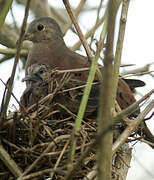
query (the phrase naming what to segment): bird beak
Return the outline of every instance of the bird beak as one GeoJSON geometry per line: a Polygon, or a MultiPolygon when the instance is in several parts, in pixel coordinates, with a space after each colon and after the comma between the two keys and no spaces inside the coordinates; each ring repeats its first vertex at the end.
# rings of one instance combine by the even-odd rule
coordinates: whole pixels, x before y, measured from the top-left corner
{"type": "Polygon", "coordinates": [[[22,79],[22,82],[26,81],[37,82],[43,82],[43,80],[37,73],[31,74],[31,73],[27,75],[26,74],[25,78],[22,79]]]}
{"type": "Polygon", "coordinates": [[[32,80],[31,76],[27,75],[26,77],[22,79],[22,82],[29,81],[30,81],[32,80]]]}
{"type": "Polygon", "coordinates": [[[35,75],[26,75],[26,77],[22,79],[22,82],[29,81],[36,82],[40,79],[35,75]]]}

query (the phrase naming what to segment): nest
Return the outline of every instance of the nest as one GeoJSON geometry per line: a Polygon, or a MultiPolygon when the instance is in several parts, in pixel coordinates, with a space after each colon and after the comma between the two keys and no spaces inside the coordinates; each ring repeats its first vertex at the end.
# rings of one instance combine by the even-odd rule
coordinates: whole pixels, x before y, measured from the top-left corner
{"type": "MultiPolygon", "coordinates": [[[[21,111],[14,112],[9,115],[5,123],[1,132],[1,142],[3,147],[16,164],[19,171],[23,173],[24,172],[23,180],[28,179],[41,180],[49,178],[55,180],[60,180],[64,178],[72,166],[69,160],[70,155],[71,143],[71,137],[74,124],[76,118],[76,114],[70,110],[68,104],[70,105],[72,96],[67,94],[72,92],[72,87],[68,89],[68,78],[71,85],[72,83],[67,73],[62,79],[61,83],[57,83],[56,80],[52,80],[52,84],[48,85],[52,91],[36,103],[26,109],[22,107],[21,111]],[[65,101],[69,103],[64,103],[65,102],[60,100],[62,96],[65,101]],[[66,94],[68,99],[65,99],[66,94]]],[[[96,119],[96,111],[93,111],[89,117],[89,111],[82,122],[81,129],[77,136],[77,142],[75,155],[72,163],[75,163],[83,153],[89,146],[95,138],[97,130],[96,119]]],[[[96,168],[96,148],[94,148],[87,156],[81,164],[79,168],[74,175],[72,179],[82,179],[94,168],[96,168]]],[[[13,170],[9,169],[4,161],[0,160],[0,179],[14,179],[15,174],[12,174],[13,170]]],[[[76,88],[73,90],[79,89],[77,83],[75,84],[76,88]]],[[[76,102],[77,107],[80,106],[76,102]]],[[[73,103],[76,98],[76,96],[73,100],[73,103]]],[[[90,112],[92,112],[91,108],[90,112]]]]}

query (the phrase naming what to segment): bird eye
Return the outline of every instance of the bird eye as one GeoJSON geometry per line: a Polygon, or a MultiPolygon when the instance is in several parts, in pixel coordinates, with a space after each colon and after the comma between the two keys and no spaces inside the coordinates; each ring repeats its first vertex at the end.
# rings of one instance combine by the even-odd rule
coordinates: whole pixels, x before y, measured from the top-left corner
{"type": "Polygon", "coordinates": [[[40,69],[39,72],[41,74],[42,74],[46,71],[44,69],[40,69]]]}
{"type": "Polygon", "coordinates": [[[44,27],[42,24],[39,24],[37,27],[38,30],[41,31],[45,28],[44,27]]]}

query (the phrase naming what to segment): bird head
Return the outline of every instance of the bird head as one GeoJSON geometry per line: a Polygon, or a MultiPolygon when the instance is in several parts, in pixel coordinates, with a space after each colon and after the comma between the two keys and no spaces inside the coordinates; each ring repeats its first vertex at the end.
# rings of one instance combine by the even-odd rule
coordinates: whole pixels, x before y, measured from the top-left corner
{"type": "Polygon", "coordinates": [[[24,37],[24,40],[28,40],[34,42],[32,43],[37,43],[45,41],[50,41],[54,40],[63,39],[63,36],[60,28],[56,21],[54,19],[47,17],[44,17],[36,19],[30,23],[24,37]]]}
{"type": "Polygon", "coordinates": [[[29,68],[28,66],[27,76],[26,74],[25,78],[22,79],[22,81],[37,83],[47,82],[48,80],[50,71],[47,65],[41,64],[42,65],[38,64],[35,64],[31,65],[29,68]]]}

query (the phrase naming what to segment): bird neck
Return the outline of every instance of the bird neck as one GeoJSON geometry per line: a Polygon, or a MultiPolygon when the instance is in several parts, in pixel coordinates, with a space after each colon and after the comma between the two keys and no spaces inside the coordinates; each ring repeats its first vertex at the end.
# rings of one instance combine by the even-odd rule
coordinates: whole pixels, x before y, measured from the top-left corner
{"type": "MultiPolygon", "coordinates": [[[[66,49],[67,47],[63,39],[59,38],[55,38],[55,39],[46,40],[39,42],[33,44],[33,47],[45,47],[48,49],[50,49],[50,51],[57,52],[57,51],[61,52],[62,49],[66,49]]],[[[42,48],[44,49],[46,48],[42,48]]]]}

